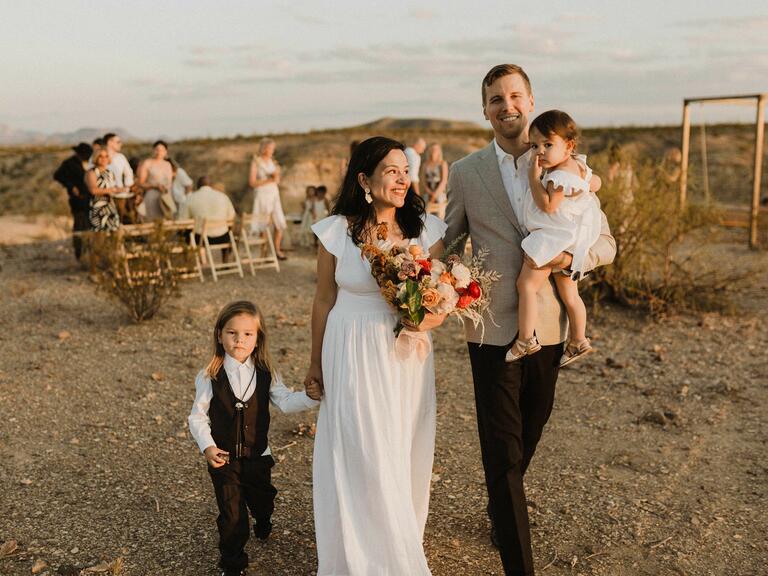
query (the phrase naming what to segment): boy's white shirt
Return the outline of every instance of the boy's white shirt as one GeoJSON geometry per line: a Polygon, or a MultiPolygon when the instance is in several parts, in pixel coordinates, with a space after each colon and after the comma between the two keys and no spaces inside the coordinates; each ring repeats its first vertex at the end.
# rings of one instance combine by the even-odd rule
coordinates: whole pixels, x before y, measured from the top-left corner
{"type": "MultiPolygon", "coordinates": [[[[208,447],[216,445],[211,433],[210,422],[208,412],[213,394],[212,386],[210,377],[203,370],[198,373],[195,381],[196,395],[188,420],[190,432],[196,441],[201,452],[208,447]]],[[[295,391],[285,386],[279,375],[273,375],[269,391],[271,403],[284,413],[298,412],[318,406],[319,402],[308,397],[304,391],[295,391]]],[[[226,353],[223,365],[234,393],[241,400],[246,401],[252,396],[256,389],[253,360],[249,357],[245,363],[240,363],[226,353]]],[[[271,451],[268,445],[263,455],[270,455],[271,451]]]]}

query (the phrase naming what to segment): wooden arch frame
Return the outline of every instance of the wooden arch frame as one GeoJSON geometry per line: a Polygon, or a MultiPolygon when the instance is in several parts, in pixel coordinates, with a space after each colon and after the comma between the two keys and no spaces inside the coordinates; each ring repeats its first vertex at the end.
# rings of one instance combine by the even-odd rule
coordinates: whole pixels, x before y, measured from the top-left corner
{"type": "Polygon", "coordinates": [[[680,201],[682,206],[686,203],[688,169],[690,146],[690,104],[694,103],[711,104],[744,104],[753,99],[756,103],[756,115],[755,148],[753,175],[753,192],[750,212],[749,235],[749,244],[751,248],[758,248],[758,218],[760,210],[760,195],[762,167],[765,115],[765,104],[768,99],[768,93],[761,94],[684,99],[683,108],[682,139],[682,155],[680,181],[680,201]]]}

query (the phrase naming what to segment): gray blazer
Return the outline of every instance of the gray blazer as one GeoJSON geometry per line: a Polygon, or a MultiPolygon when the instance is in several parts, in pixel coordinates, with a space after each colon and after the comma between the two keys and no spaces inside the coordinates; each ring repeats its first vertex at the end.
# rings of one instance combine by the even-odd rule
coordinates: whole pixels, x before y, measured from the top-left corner
{"type": "MultiPolygon", "coordinates": [[[[473,253],[483,248],[491,250],[484,267],[499,272],[501,279],[494,285],[490,296],[493,321],[486,316],[482,342],[493,345],[505,346],[511,343],[518,331],[518,297],[516,283],[523,261],[521,241],[528,233],[517,219],[503,183],[493,141],[488,146],[457,161],[451,166],[447,187],[448,202],[446,216],[447,229],[444,239],[446,246],[465,233],[470,234],[473,253]]],[[[539,314],[536,330],[537,338],[542,345],[558,344],[566,339],[568,323],[564,308],[557,295],[554,282],[551,278],[538,293],[539,314]]],[[[590,269],[613,262],[616,250],[615,241],[611,235],[606,216],[602,214],[601,236],[589,252],[586,269],[590,269]]],[[[481,343],[481,329],[474,329],[471,322],[465,322],[467,341],[481,343]]]]}

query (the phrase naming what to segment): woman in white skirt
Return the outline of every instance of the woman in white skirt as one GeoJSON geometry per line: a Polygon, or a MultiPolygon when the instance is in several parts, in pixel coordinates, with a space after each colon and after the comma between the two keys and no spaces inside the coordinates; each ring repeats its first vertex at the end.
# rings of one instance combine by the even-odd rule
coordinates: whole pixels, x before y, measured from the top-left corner
{"type": "MultiPolygon", "coordinates": [[[[270,217],[274,230],[274,240],[277,257],[281,260],[286,260],[285,256],[281,249],[281,244],[283,233],[287,226],[279,195],[280,167],[274,159],[275,143],[273,139],[265,138],[260,141],[258,154],[252,159],[249,176],[249,186],[255,190],[253,209],[253,214],[263,218],[270,217]]],[[[254,223],[253,232],[262,232],[264,227],[254,223]]]]}

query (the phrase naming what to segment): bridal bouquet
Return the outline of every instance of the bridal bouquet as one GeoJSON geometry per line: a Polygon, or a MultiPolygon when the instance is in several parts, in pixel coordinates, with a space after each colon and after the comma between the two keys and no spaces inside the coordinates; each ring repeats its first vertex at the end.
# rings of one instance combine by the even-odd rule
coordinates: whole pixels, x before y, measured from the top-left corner
{"type": "Polygon", "coordinates": [[[482,250],[474,257],[462,257],[451,249],[461,244],[460,239],[452,244],[441,259],[432,258],[416,245],[398,245],[388,241],[386,227],[380,226],[377,233],[377,242],[362,245],[361,251],[371,264],[371,272],[377,283],[385,300],[400,312],[400,320],[394,330],[397,335],[396,350],[401,358],[408,357],[413,349],[423,359],[429,351],[429,341],[425,334],[404,330],[403,319],[417,326],[428,312],[453,316],[462,322],[469,319],[475,328],[479,325],[484,327],[483,314],[490,305],[489,292],[492,284],[500,278],[495,271],[483,271],[483,264],[488,254],[488,250],[482,250]]]}

